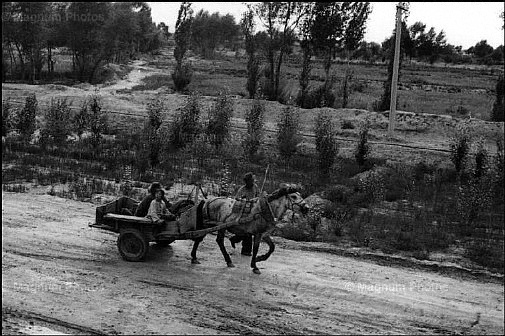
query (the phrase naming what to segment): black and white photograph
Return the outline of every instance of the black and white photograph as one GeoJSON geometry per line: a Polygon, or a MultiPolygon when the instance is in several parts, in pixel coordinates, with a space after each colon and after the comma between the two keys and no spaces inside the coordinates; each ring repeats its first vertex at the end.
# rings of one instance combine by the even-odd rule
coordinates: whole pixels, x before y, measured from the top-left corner
{"type": "Polygon", "coordinates": [[[504,249],[505,234],[504,137],[504,49],[504,2],[2,2],[2,335],[501,335],[505,334],[504,249]]]}

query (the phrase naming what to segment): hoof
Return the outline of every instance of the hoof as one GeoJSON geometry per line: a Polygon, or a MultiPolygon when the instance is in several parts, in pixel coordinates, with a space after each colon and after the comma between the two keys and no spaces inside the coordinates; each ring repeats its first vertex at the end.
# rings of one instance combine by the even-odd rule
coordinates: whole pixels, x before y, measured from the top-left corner
{"type": "Polygon", "coordinates": [[[254,268],[253,271],[253,273],[257,274],[261,274],[260,270],[258,268],[254,268]]]}
{"type": "Polygon", "coordinates": [[[192,259],[191,262],[193,264],[201,264],[199,260],[195,259],[192,259]]]}
{"type": "Polygon", "coordinates": [[[228,265],[227,266],[231,268],[235,267],[235,265],[231,262],[226,264],[228,265]]]}

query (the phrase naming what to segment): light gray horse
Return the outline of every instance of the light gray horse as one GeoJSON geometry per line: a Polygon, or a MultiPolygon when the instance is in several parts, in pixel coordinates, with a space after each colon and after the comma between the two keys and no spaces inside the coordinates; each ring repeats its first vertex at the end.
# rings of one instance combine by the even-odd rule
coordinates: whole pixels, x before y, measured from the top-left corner
{"type": "MultiPolygon", "coordinates": [[[[242,202],[233,198],[221,197],[210,198],[204,202],[200,203],[203,219],[217,223],[216,225],[231,221],[238,221],[237,225],[224,229],[218,231],[216,241],[219,246],[228,267],[235,267],[230,257],[226,250],[224,243],[225,231],[240,235],[249,234],[254,236],[251,264],[254,273],[261,274],[255,263],[267,260],[274,250],[275,246],[268,233],[274,229],[277,220],[282,218],[287,210],[299,210],[302,214],[306,214],[309,209],[297,189],[288,185],[282,185],[281,187],[269,195],[257,198],[249,214],[245,217],[240,213],[232,211],[236,202],[242,202]],[[269,248],[268,252],[262,256],[257,256],[260,243],[262,239],[268,244],[269,248]]],[[[197,248],[204,237],[195,239],[191,254],[193,264],[199,264],[196,254],[197,248]]]]}

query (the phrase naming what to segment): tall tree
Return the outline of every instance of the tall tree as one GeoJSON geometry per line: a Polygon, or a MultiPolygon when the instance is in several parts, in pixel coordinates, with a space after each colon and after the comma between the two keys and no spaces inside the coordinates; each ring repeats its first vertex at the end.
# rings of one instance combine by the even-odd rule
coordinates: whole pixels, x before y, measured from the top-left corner
{"type": "Polygon", "coordinates": [[[190,65],[186,62],[184,62],[184,57],[189,47],[191,39],[191,28],[193,20],[193,12],[190,2],[182,2],[180,7],[176,24],[174,37],[176,45],[174,51],[174,57],[177,63],[175,70],[172,76],[176,90],[181,91],[185,89],[190,82],[192,73],[190,65]]]}
{"type": "Polygon", "coordinates": [[[312,40],[312,25],[314,21],[314,16],[313,5],[308,8],[308,15],[305,16],[300,26],[299,32],[299,36],[300,46],[302,50],[302,69],[300,74],[299,81],[300,89],[297,98],[297,105],[303,108],[308,107],[307,102],[309,91],[310,73],[312,69],[311,60],[314,53],[314,48],[312,40]]]}
{"type": "Polygon", "coordinates": [[[247,64],[247,80],[246,87],[250,98],[254,99],[257,91],[260,72],[259,65],[260,67],[260,62],[256,54],[258,45],[256,37],[254,34],[255,25],[254,20],[254,14],[251,10],[247,10],[249,11],[244,12],[240,23],[242,33],[245,39],[245,48],[247,55],[248,59],[247,64]]]}
{"type": "Polygon", "coordinates": [[[279,96],[279,87],[281,68],[285,55],[291,53],[291,49],[295,39],[295,31],[300,21],[307,12],[307,3],[299,2],[261,2],[249,6],[261,23],[266,30],[267,41],[263,46],[265,54],[269,64],[269,83],[270,87],[268,91],[270,100],[277,100],[279,96]]]}
{"type": "Polygon", "coordinates": [[[344,50],[345,49],[350,51],[357,48],[364,35],[366,21],[371,10],[369,2],[360,3],[358,2],[316,2],[313,10],[315,14],[314,22],[312,26],[312,34],[313,43],[317,50],[324,55],[324,67],[327,83],[330,76],[331,60],[336,51],[344,50]]]}
{"type": "Polygon", "coordinates": [[[196,14],[192,24],[191,44],[193,48],[205,58],[214,58],[215,49],[220,45],[230,45],[230,41],[232,41],[239,35],[239,27],[235,22],[234,17],[228,14],[222,17],[217,11],[210,16],[209,12],[202,9],[196,14]]]}
{"type": "Polygon", "coordinates": [[[69,46],[73,53],[77,74],[78,80],[92,82],[96,71],[102,62],[108,57],[111,50],[107,44],[104,36],[103,25],[108,21],[110,12],[110,4],[99,2],[72,2],[67,11],[67,21],[66,19],[69,46]]]}
{"type": "MultiPolygon", "coordinates": [[[[9,44],[8,48],[13,56],[12,46],[17,51],[22,79],[27,79],[31,82],[40,77],[43,64],[43,49],[45,40],[44,35],[44,22],[43,18],[48,14],[49,8],[48,3],[38,2],[13,2],[8,4],[2,4],[2,29],[6,31],[2,34],[3,42],[9,44]]],[[[11,60],[15,59],[11,55],[11,60]]]]}

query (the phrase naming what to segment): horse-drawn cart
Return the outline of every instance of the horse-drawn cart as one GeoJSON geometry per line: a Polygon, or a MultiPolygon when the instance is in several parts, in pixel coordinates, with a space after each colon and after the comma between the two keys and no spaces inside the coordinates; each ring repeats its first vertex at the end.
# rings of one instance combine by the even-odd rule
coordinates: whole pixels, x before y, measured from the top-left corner
{"type": "Polygon", "coordinates": [[[139,202],[127,197],[122,197],[117,200],[96,208],[96,221],[88,226],[114,232],[119,234],[117,244],[119,252],[123,259],[129,261],[141,261],[145,259],[149,251],[149,243],[154,242],[161,246],[167,246],[175,240],[195,239],[204,236],[209,233],[230,227],[238,224],[237,220],[224,223],[219,223],[212,221],[203,221],[197,219],[197,209],[198,205],[187,205],[180,210],[177,220],[168,222],[164,225],[155,224],[148,218],[129,215],[124,213],[134,214],[139,202]]]}

